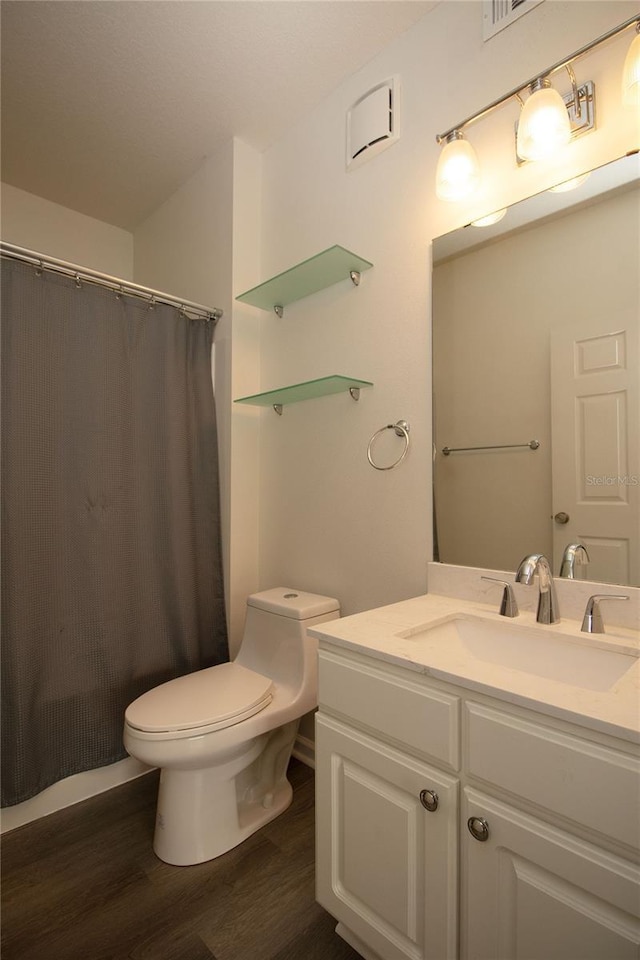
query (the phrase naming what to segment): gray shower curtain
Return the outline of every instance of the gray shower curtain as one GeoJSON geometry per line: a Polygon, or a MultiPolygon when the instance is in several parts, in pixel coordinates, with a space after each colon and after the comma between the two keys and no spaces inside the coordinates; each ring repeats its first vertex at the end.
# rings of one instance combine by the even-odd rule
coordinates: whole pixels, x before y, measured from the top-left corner
{"type": "Polygon", "coordinates": [[[117,295],[108,288],[43,271],[18,261],[2,260],[2,806],[19,803],[66,776],[114,762],[126,755],[122,743],[123,710],[135,697],[163,681],[228,659],[221,560],[216,426],[210,362],[212,323],[188,319],[173,307],[117,295]]]}

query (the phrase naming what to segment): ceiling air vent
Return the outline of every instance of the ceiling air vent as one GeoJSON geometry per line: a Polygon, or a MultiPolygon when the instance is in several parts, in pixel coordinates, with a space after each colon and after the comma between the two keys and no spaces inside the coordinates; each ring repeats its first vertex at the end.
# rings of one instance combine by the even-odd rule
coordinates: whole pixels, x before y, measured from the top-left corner
{"type": "Polygon", "coordinates": [[[543,0],[483,0],[483,39],[487,40],[538,5],[543,0]]]}
{"type": "Polygon", "coordinates": [[[346,162],[347,170],[353,170],[391,145],[399,138],[399,77],[394,77],[377,85],[357,100],[347,112],[346,143],[346,162]]]}

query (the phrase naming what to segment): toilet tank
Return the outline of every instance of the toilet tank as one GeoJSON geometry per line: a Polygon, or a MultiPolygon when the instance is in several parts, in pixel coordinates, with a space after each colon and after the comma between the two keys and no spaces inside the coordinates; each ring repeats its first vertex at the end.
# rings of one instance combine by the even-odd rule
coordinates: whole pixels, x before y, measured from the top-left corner
{"type": "Polygon", "coordinates": [[[334,598],[305,592],[291,588],[282,587],[259,592],[248,597],[244,632],[242,642],[236,658],[236,662],[296,690],[312,683],[314,690],[317,684],[317,641],[307,635],[307,628],[315,624],[339,618],[340,614],[339,602],[334,598]]]}

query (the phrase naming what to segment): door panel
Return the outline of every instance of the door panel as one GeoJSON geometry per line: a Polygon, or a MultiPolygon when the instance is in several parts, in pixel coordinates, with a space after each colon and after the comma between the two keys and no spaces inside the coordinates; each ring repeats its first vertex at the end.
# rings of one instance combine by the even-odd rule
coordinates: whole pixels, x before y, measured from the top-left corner
{"type": "Polygon", "coordinates": [[[640,585],[640,346],[636,311],[630,308],[615,315],[563,326],[552,332],[551,355],[553,515],[563,512],[569,515],[569,523],[554,523],[554,572],[558,575],[564,547],[573,542],[582,542],[587,548],[591,560],[582,579],[613,583],[640,585]]]}
{"type": "Polygon", "coordinates": [[[322,906],[386,960],[397,960],[401,958],[451,960],[457,956],[457,780],[319,713],[316,720],[317,850],[317,897],[322,906]],[[419,800],[422,789],[434,790],[438,796],[438,809],[428,812],[419,800]]]}
{"type": "Polygon", "coordinates": [[[467,835],[462,844],[463,873],[462,906],[463,927],[462,954],[464,960],[637,960],[640,943],[640,868],[471,789],[464,789],[463,829],[467,835]],[[474,840],[465,827],[470,816],[486,818],[490,837],[485,843],[474,840]]]}

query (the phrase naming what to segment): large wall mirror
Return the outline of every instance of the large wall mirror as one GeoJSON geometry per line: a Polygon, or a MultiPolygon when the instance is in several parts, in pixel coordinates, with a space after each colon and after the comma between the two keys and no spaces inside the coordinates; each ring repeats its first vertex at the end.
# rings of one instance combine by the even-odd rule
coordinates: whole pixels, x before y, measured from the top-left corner
{"type": "Polygon", "coordinates": [[[452,564],[512,571],[527,553],[545,552],[559,576],[567,545],[583,543],[590,561],[573,565],[576,579],[640,586],[640,157],[632,154],[593,171],[574,191],[543,193],[508,208],[499,223],[481,229],[472,224],[433,241],[434,506],[435,560],[452,564]]]}

